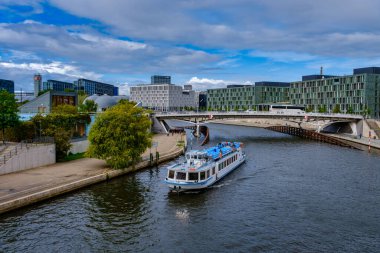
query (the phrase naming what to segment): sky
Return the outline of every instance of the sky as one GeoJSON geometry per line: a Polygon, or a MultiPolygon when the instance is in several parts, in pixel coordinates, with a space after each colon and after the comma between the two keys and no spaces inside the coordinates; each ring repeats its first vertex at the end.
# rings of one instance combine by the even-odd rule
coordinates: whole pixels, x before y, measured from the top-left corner
{"type": "Polygon", "coordinates": [[[289,0],[283,1],[271,0],[86,0],[0,0],[0,79],[15,80],[15,89],[33,90],[33,74],[41,73],[44,80],[53,79],[72,82],[80,77],[110,83],[120,87],[120,94],[129,94],[129,86],[150,82],[150,75],[171,75],[173,83],[180,85],[191,84],[195,90],[223,87],[229,84],[252,84],[258,81],[278,81],[289,82],[301,80],[302,75],[318,74],[322,65],[325,74],[338,75],[350,75],[353,68],[373,66],[380,66],[380,0],[289,0]]]}

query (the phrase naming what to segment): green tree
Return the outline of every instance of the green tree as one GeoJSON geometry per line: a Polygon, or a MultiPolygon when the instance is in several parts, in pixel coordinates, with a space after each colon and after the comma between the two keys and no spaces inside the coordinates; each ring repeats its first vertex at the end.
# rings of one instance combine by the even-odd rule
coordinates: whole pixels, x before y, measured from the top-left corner
{"type": "Polygon", "coordinates": [[[0,90],[0,126],[2,130],[2,139],[4,144],[5,142],[5,129],[9,127],[12,127],[18,125],[19,121],[19,117],[17,113],[18,111],[18,106],[16,100],[12,94],[5,90],[0,90]]]}
{"type": "Polygon", "coordinates": [[[350,104],[349,108],[348,108],[346,113],[349,114],[354,114],[354,111],[352,106],[350,104]]]}
{"type": "Polygon", "coordinates": [[[365,105],[362,112],[362,115],[365,117],[369,116],[371,113],[371,112],[370,108],[366,105],[365,105]]]}
{"type": "Polygon", "coordinates": [[[31,102],[29,100],[25,100],[21,102],[18,102],[19,107],[21,105],[27,104],[25,103],[31,102]]]}
{"type": "Polygon", "coordinates": [[[341,112],[340,107],[340,105],[338,104],[336,104],[333,110],[333,113],[340,113],[341,112]]]}
{"type": "Polygon", "coordinates": [[[313,106],[309,106],[306,108],[306,112],[313,112],[313,106]]]}
{"type": "Polygon", "coordinates": [[[77,92],[78,94],[78,104],[79,106],[83,104],[84,100],[89,96],[83,91],[79,91],[77,92]]]}
{"type": "Polygon", "coordinates": [[[326,105],[322,105],[324,106],[319,106],[318,108],[318,112],[321,113],[326,113],[327,111],[326,105]]]}
{"type": "Polygon", "coordinates": [[[63,105],[59,105],[52,108],[52,112],[58,114],[74,115],[78,113],[78,111],[76,107],[71,105],[65,104],[61,104],[63,105]]]}
{"type": "Polygon", "coordinates": [[[33,117],[32,120],[34,124],[36,129],[38,129],[38,135],[45,136],[54,137],[54,141],[56,145],[56,154],[57,160],[63,160],[69,150],[71,146],[70,142],[71,138],[74,134],[78,124],[83,123],[90,123],[90,118],[88,114],[78,114],[76,106],[66,105],[60,105],[55,107],[54,106],[52,113],[45,116],[39,114],[33,117]]]}
{"type": "Polygon", "coordinates": [[[141,154],[149,147],[151,146],[151,134],[149,130],[151,123],[147,111],[144,109],[139,107],[135,107],[135,103],[123,100],[118,103],[118,104],[110,108],[102,114],[97,116],[96,120],[90,131],[89,137],[90,145],[86,155],[89,157],[93,157],[105,160],[110,167],[120,169],[136,164],[140,159],[141,154]]]}
{"type": "Polygon", "coordinates": [[[78,108],[80,112],[96,112],[97,110],[97,104],[92,100],[87,100],[82,104],[78,108]]]}
{"type": "Polygon", "coordinates": [[[38,96],[40,96],[50,91],[52,91],[52,89],[46,89],[48,90],[43,90],[38,92],[38,96]]]}

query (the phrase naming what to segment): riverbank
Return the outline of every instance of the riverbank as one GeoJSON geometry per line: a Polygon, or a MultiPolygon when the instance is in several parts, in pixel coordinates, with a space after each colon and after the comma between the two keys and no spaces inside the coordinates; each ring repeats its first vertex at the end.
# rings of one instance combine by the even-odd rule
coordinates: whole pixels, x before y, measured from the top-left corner
{"type": "MultiPolygon", "coordinates": [[[[352,136],[344,134],[325,134],[325,135],[336,138],[345,143],[357,149],[365,151],[369,151],[380,155],[380,139],[369,139],[368,137],[356,138],[356,136],[352,136]]],[[[294,122],[290,122],[279,120],[269,121],[265,119],[248,119],[242,120],[215,120],[210,123],[229,125],[233,125],[253,127],[264,128],[277,125],[286,125],[294,127],[299,127],[298,123],[294,122]]],[[[314,131],[318,129],[318,124],[305,122],[300,125],[304,129],[314,131]]]]}
{"type": "Polygon", "coordinates": [[[142,161],[134,167],[130,167],[123,170],[113,170],[107,167],[106,163],[102,160],[89,158],[80,159],[68,162],[46,166],[0,176],[0,214],[6,212],[44,200],[72,191],[100,182],[151,166],[150,155],[150,151],[154,156],[154,161],[156,158],[156,151],[159,152],[158,164],[174,158],[182,154],[184,149],[183,147],[177,145],[179,141],[183,140],[186,144],[186,136],[181,134],[166,135],[160,134],[153,137],[153,142],[157,143],[157,146],[147,150],[142,156],[142,161]]]}

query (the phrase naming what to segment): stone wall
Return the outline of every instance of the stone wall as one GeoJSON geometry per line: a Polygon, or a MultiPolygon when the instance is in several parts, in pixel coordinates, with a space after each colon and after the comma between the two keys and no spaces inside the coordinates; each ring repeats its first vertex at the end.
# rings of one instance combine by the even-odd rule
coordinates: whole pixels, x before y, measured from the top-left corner
{"type": "Polygon", "coordinates": [[[86,152],[89,146],[89,142],[87,139],[85,140],[71,142],[72,145],[69,151],[69,153],[75,154],[79,153],[83,153],[86,152]]]}
{"type": "Polygon", "coordinates": [[[34,145],[24,149],[7,161],[4,165],[0,166],[0,175],[29,169],[47,165],[54,164],[56,161],[55,144],[42,144],[38,145],[34,145]]]}

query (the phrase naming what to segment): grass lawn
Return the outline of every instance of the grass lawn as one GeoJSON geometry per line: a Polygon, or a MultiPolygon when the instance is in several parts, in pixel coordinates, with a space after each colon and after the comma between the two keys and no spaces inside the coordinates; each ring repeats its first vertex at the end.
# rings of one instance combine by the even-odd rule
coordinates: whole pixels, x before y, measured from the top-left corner
{"type": "Polygon", "coordinates": [[[85,153],[79,153],[75,154],[70,154],[67,156],[61,161],[59,162],[65,162],[79,159],[84,158],[85,158],[85,153]]]}

